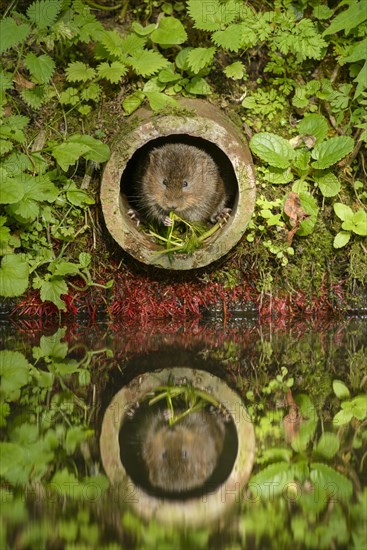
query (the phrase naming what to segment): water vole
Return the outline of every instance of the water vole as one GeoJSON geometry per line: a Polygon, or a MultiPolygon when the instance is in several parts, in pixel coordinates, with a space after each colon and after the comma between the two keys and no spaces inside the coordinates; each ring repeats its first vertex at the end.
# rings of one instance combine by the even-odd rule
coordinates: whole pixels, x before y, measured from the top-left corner
{"type": "Polygon", "coordinates": [[[192,412],[172,427],[168,425],[165,415],[161,412],[154,417],[144,438],[143,449],[143,458],[148,471],[150,483],[155,487],[171,492],[184,492],[199,487],[209,479],[214,470],[223,447],[225,431],[223,418],[208,411],[192,412]]]}
{"type": "Polygon", "coordinates": [[[214,223],[227,220],[230,210],[225,208],[226,198],[225,186],[217,165],[209,154],[196,146],[179,143],[169,143],[151,150],[138,182],[139,209],[147,219],[160,222],[167,226],[173,224],[168,214],[172,211],[185,220],[191,222],[205,222],[210,221],[214,223]]]}

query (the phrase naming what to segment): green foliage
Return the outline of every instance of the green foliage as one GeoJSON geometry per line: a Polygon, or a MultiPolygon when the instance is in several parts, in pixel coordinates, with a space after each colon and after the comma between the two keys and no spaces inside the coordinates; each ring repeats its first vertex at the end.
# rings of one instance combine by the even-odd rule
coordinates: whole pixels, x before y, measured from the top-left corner
{"type": "Polygon", "coordinates": [[[346,245],[350,240],[352,233],[363,237],[367,236],[367,213],[362,207],[355,213],[349,206],[342,203],[336,202],[334,205],[334,210],[336,215],[342,222],[341,231],[338,232],[334,239],[334,248],[340,248],[346,245]]]}

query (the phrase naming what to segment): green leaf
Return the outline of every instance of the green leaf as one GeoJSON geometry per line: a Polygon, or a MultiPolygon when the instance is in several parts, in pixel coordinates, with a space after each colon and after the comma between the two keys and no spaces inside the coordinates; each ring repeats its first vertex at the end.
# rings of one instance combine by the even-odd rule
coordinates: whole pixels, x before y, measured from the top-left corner
{"type": "Polygon", "coordinates": [[[122,103],[123,108],[127,115],[129,115],[133,113],[142,103],[145,97],[143,93],[139,91],[138,91],[131,94],[124,99],[122,103]]]}
{"type": "Polygon", "coordinates": [[[8,17],[0,21],[0,54],[1,54],[8,49],[16,46],[21,43],[25,42],[26,39],[30,31],[30,26],[25,23],[17,25],[16,21],[12,18],[8,17]]]}
{"type": "Polygon", "coordinates": [[[175,64],[177,68],[183,71],[187,71],[189,70],[188,59],[189,54],[193,48],[191,47],[186,47],[188,48],[183,48],[177,55],[175,59],[175,64]]]}
{"type": "Polygon", "coordinates": [[[28,262],[24,260],[22,255],[17,255],[11,254],[3,257],[0,269],[0,295],[6,297],[12,297],[21,295],[27,289],[28,285],[29,267],[28,262]]]}
{"type": "Polygon", "coordinates": [[[357,82],[357,87],[354,95],[354,99],[356,99],[367,87],[367,61],[366,61],[357,76],[354,80],[354,82],[357,82]]]}
{"type": "Polygon", "coordinates": [[[254,135],[250,142],[251,151],[264,161],[277,168],[285,169],[289,167],[294,155],[294,151],[287,140],[275,134],[266,132],[262,132],[254,135]]]}
{"type": "Polygon", "coordinates": [[[65,311],[66,307],[65,302],[61,299],[61,295],[68,294],[68,288],[66,283],[64,279],[59,277],[54,276],[48,281],[43,281],[41,285],[40,294],[42,301],[50,301],[54,303],[59,309],[65,311]]]}
{"type": "Polygon", "coordinates": [[[360,60],[365,60],[366,56],[367,46],[367,37],[354,44],[353,45],[348,56],[342,58],[343,63],[353,63],[360,60]]]}
{"type": "Polygon", "coordinates": [[[264,179],[270,183],[279,185],[280,184],[284,184],[288,183],[293,180],[293,176],[292,172],[290,168],[284,170],[279,168],[268,167],[270,168],[264,173],[264,179]]]}
{"type": "Polygon", "coordinates": [[[314,180],[318,185],[321,192],[324,197],[332,197],[336,195],[340,192],[341,185],[337,177],[333,173],[329,172],[315,172],[313,176],[314,180]]]}
{"type": "Polygon", "coordinates": [[[346,385],[340,380],[333,380],[333,390],[336,396],[340,399],[346,399],[350,396],[350,392],[346,385]]]}
{"type": "Polygon", "coordinates": [[[340,500],[347,501],[353,496],[353,486],[350,480],[326,464],[318,463],[312,463],[310,477],[314,485],[318,485],[329,492],[333,500],[340,500]]]}
{"type": "Polygon", "coordinates": [[[339,232],[338,232],[334,239],[333,244],[334,248],[341,248],[345,246],[349,241],[351,237],[351,233],[348,231],[341,231],[339,232]]]}
{"type": "Polygon", "coordinates": [[[47,90],[44,86],[37,85],[34,89],[22,89],[20,94],[22,98],[27,104],[29,106],[34,109],[38,109],[45,103],[46,103],[48,99],[47,90]]]}
{"type": "Polygon", "coordinates": [[[80,271],[78,266],[80,265],[65,261],[58,261],[57,263],[53,263],[51,267],[52,273],[54,275],[62,277],[69,276],[73,276],[78,275],[80,271]]]}
{"type": "Polygon", "coordinates": [[[329,460],[335,456],[339,449],[340,443],[339,439],[334,433],[328,432],[324,432],[321,436],[313,452],[316,455],[329,460]]]}
{"type": "Polygon", "coordinates": [[[68,350],[68,343],[60,341],[65,337],[66,332],[66,328],[60,328],[55,333],[50,336],[42,336],[40,340],[40,347],[34,347],[32,351],[33,353],[33,357],[37,360],[44,358],[64,359],[66,357],[68,350]]]}
{"type": "MultiPolygon", "coordinates": [[[[214,32],[212,36],[212,40],[216,46],[221,47],[230,51],[234,52],[238,52],[240,49],[244,40],[246,28],[246,26],[244,23],[230,24],[225,30],[221,30],[214,32]]],[[[255,36],[253,32],[251,33],[255,36]]]]}
{"type": "Polygon", "coordinates": [[[92,79],[96,76],[96,72],[93,68],[82,62],[76,61],[77,62],[70,63],[66,69],[66,77],[69,82],[85,82],[92,79]]]}
{"type": "Polygon", "coordinates": [[[116,83],[120,82],[121,78],[126,75],[128,69],[126,65],[118,61],[115,61],[111,63],[105,62],[101,63],[97,68],[97,73],[99,78],[103,78],[107,80],[112,83],[116,83]]]}
{"type": "Polygon", "coordinates": [[[315,146],[311,153],[312,157],[316,161],[311,164],[315,169],[324,169],[334,164],[349,154],[353,150],[354,144],[353,138],[346,136],[336,136],[320,143],[315,146]]]}
{"type": "Polygon", "coordinates": [[[89,150],[89,146],[78,142],[65,142],[56,146],[52,150],[52,154],[62,169],[66,172],[70,166],[74,165],[77,160],[84,154],[89,150]]]}
{"type": "Polygon", "coordinates": [[[77,89],[72,87],[70,87],[60,93],[60,103],[64,105],[75,105],[80,101],[79,97],[79,93],[77,89]]]}
{"type": "Polygon", "coordinates": [[[333,207],[336,215],[343,221],[350,219],[353,217],[353,211],[349,206],[336,202],[338,203],[334,203],[333,207]]]}
{"type": "Polygon", "coordinates": [[[159,82],[164,83],[169,83],[176,82],[181,79],[181,75],[175,72],[174,71],[172,67],[161,70],[160,73],[159,71],[158,78],[159,82]]]}
{"type": "Polygon", "coordinates": [[[187,59],[187,63],[190,69],[196,74],[202,69],[211,63],[216,52],[216,47],[207,48],[201,47],[193,48],[188,54],[187,59]]]}
{"type": "Polygon", "coordinates": [[[316,143],[323,141],[327,137],[328,131],[328,124],[326,118],[321,115],[317,114],[308,114],[299,122],[298,126],[298,130],[300,134],[305,135],[311,135],[316,137],[316,143]]]}
{"type": "Polygon", "coordinates": [[[84,190],[79,188],[73,183],[68,188],[66,194],[68,201],[75,206],[83,208],[87,205],[95,204],[95,200],[84,190]]]}
{"type": "Polygon", "coordinates": [[[280,462],[267,466],[258,473],[252,476],[248,486],[249,490],[257,496],[261,494],[262,499],[270,499],[274,496],[282,493],[288,484],[295,480],[294,473],[288,462],[280,462]]]}
{"type": "Polygon", "coordinates": [[[56,20],[62,8],[63,0],[36,0],[27,8],[27,15],[30,20],[40,29],[45,29],[51,26],[56,20]]]}
{"type": "Polygon", "coordinates": [[[26,55],[24,59],[24,65],[29,71],[32,77],[32,80],[38,84],[45,84],[49,82],[55,70],[55,63],[49,55],[45,54],[38,56],[38,57],[31,52],[26,55]]]}
{"type": "Polygon", "coordinates": [[[157,29],[153,31],[150,37],[153,42],[165,46],[173,45],[177,44],[181,44],[187,40],[187,34],[183,25],[179,20],[173,17],[163,17],[160,21],[157,29]]]}
{"type": "Polygon", "coordinates": [[[89,438],[94,434],[94,430],[86,429],[81,426],[75,426],[68,429],[66,434],[65,447],[66,453],[69,455],[73,454],[77,448],[81,443],[85,441],[89,438]]]}
{"type": "Polygon", "coordinates": [[[27,384],[29,379],[29,365],[27,360],[22,353],[8,350],[0,350],[0,393],[5,399],[7,401],[18,400],[20,393],[20,388],[27,384]]]}
{"type": "Polygon", "coordinates": [[[302,221],[296,235],[302,236],[306,236],[312,233],[317,219],[319,209],[316,201],[314,197],[310,194],[306,192],[301,192],[299,195],[301,204],[303,211],[307,213],[310,217],[302,221]]]}
{"type": "Polygon", "coordinates": [[[136,53],[133,57],[129,59],[129,63],[137,74],[143,76],[149,76],[156,73],[163,68],[169,64],[169,61],[165,58],[158,52],[151,50],[143,50],[136,53]]]}
{"type": "Polygon", "coordinates": [[[246,73],[245,68],[242,62],[238,61],[235,62],[225,67],[224,72],[227,77],[236,80],[243,79],[246,73]]]}
{"type": "Polygon", "coordinates": [[[329,27],[324,31],[323,36],[334,34],[342,30],[345,31],[346,35],[354,28],[367,19],[367,13],[366,6],[364,0],[357,2],[353,2],[348,8],[337,15],[331,23],[329,27]]]}
{"type": "MultiPolygon", "coordinates": [[[[100,86],[96,83],[90,83],[88,86],[84,87],[81,91],[81,96],[84,101],[90,101],[88,100],[96,101],[99,99],[101,92],[102,91],[100,86]]],[[[90,108],[89,104],[82,107],[86,107],[90,108]]]]}
{"type": "Polygon", "coordinates": [[[145,94],[153,111],[158,111],[168,107],[177,107],[178,103],[174,98],[170,97],[163,93],[159,92],[146,92],[145,94]]]}
{"type": "Polygon", "coordinates": [[[139,22],[135,21],[134,21],[131,26],[134,32],[140,36],[145,36],[150,34],[156,29],[156,25],[154,23],[150,24],[145,27],[142,26],[139,22]]]}
{"type": "MultiPolygon", "coordinates": [[[[354,214],[351,221],[352,226],[351,229],[353,232],[361,236],[367,236],[367,212],[361,209],[354,213],[354,214]]],[[[342,229],[347,229],[343,226],[348,222],[346,220],[342,225],[342,229]]]]}
{"type": "Polygon", "coordinates": [[[194,19],[195,25],[196,28],[207,31],[213,31],[220,30],[222,26],[227,25],[233,21],[239,13],[242,3],[235,0],[228,0],[225,2],[218,0],[212,0],[203,2],[203,0],[188,0],[187,5],[189,15],[194,19]]]}
{"type": "Polygon", "coordinates": [[[212,90],[210,86],[205,79],[197,76],[195,76],[186,84],[185,89],[188,93],[190,93],[194,95],[208,95],[212,93],[212,90]]]}
{"type": "Polygon", "coordinates": [[[24,185],[19,180],[9,176],[7,171],[4,168],[0,167],[0,204],[11,204],[19,202],[23,197],[25,192],[24,185]]]}
{"type": "Polygon", "coordinates": [[[110,156],[110,150],[107,144],[105,144],[99,140],[92,137],[93,136],[85,135],[73,134],[69,139],[69,143],[78,144],[82,147],[88,147],[88,150],[84,151],[82,155],[85,159],[100,163],[104,162],[108,160],[110,156]]]}
{"type": "Polygon", "coordinates": [[[341,410],[334,416],[333,420],[333,424],[338,427],[342,426],[348,423],[352,420],[353,416],[353,414],[351,411],[341,410]]]}

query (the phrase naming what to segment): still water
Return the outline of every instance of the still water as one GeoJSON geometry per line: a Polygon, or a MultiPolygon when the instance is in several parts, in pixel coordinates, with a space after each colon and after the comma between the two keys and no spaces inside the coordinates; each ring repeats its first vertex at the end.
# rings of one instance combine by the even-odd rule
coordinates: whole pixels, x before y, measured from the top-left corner
{"type": "MultiPolygon", "coordinates": [[[[352,318],[341,320],[310,319],[290,324],[261,324],[255,319],[191,321],[182,325],[172,322],[137,325],[114,322],[54,324],[50,321],[2,321],[0,362],[1,430],[0,460],[1,498],[0,549],[7,549],[193,549],[335,549],[365,549],[367,497],[366,483],[367,355],[367,318],[352,318]],[[183,367],[211,373],[223,381],[241,397],[255,434],[255,457],[250,478],[236,496],[234,504],[214,521],[194,526],[188,521],[171,526],[169,507],[164,522],[140,517],[136,503],[137,493],[132,483],[123,491],[116,491],[104,468],[101,458],[100,441],[104,415],[114,397],[121,389],[146,372],[183,367]]],[[[148,433],[146,427],[137,439],[143,448],[148,433]]],[[[222,457],[228,445],[220,443],[222,457]]],[[[180,495],[175,491],[173,501],[180,501],[180,495]]],[[[199,455],[197,440],[194,458],[199,455]]],[[[224,491],[221,499],[230,498],[224,491]]]]}

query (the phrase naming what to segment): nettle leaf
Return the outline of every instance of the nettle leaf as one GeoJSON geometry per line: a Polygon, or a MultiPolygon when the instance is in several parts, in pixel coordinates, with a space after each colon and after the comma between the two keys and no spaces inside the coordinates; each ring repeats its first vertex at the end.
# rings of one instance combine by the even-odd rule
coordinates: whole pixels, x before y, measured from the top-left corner
{"type": "Polygon", "coordinates": [[[9,89],[13,89],[13,84],[12,77],[11,73],[6,73],[0,70],[0,93],[2,93],[9,89]]]}
{"type": "Polygon", "coordinates": [[[125,57],[123,47],[124,42],[122,37],[115,31],[105,31],[101,36],[100,40],[103,45],[106,49],[108,53],[117,57],[125,57]]]}
{"type": "Polygon", "coordinates": [[[20,255],[11,254],[3,257],[0,269],[0,295],[6,297],[11,297],[18,296],[24,293],[28,286],[29,269],[28,262],[20,255]]]}
{"type": "Polygon", "coordinates": [[[341,248],[345,246],[349,242],[351,237],[351,233],[348,231],[341,231],[339,232],[338,232],[334,239],[333,244],[334,248],[341,248]]]}
{"type": "Polygon", "coordinates": [[[158,52],[151,50],[142,50],[129,59],[128,62],[137,74],[143,76],[149,76],[156,73],[169,64],[169,61],[165,58],[158,52]]]}
{"type": "Polygon", "coordinates": [[[352,496],[353,492],[353,486],[351,482],[348,478],[336,471],[336,470],[325,464],[319,463],[312,463],[311,466],[310,478],[314,485],[318,485],[329,492],[332,499],[337,500],[344,500],[348,501],[352,496]]]}
{"type": "MultiPolygon", "coordinates": [[[[181,75],[175,72],[174,73],[174,68],[170,67],[160,71],[158,75],[158,79],[160,83],[171,83],[176,82],[181,79],[181,75]]],[[[160,91],[162,90],[157,90],[160,91]]]]}
{"type": "Polygon", "coordinates": [[[16,46],[21,43],[25,42],[26,39],[30,31],[30,26],[25,23],[18,25],[14,19],[10,17],[0,20],[0,54],[8,49],[16,46]]]}
{"type": "Polygon", "coordinates": [[[43,86],[38,85],[33,89],[25,89],[25,88],[21,90],[20,94],[22,98],[28,106],[34,109],[39,109],[48,99],[47,89],[43,86]]]}
{"type": "Polygon", "coordinates": [[[251,37],[256,43],[256,35],[252,30],[251,32],[253,36],[248,36],[246,32],[247,28],[245,23],[230,24],[225,30],[221,30],[214,32],[212,36],[212,40],[216,46],[221,47],[230,51],[234,52],[238,52],[242,45],[245,38],[251,42],[251,37]]]}
{"type": "Polygon", "coordinates": [[[220,0],[188,0],[187,5],[189,14],[195,22],[194,27],[206,31],[215,31],[220,30],[222,26],[227,25],[233,21],[237,16],[242,6],[242,2],[234,0],[230,0],[223,2],[220,0]]]}
{"type": "Polygon", "coordinates": [[[96,76],[96,72],[93,68],[82,62],[78,61],[76,62],[70,63],[66,69],[66,77],[68,81],[73,82],[85,82],[92,79],[96,76]]]}
{"type": "Polygon", "coordinates": [[[333,197],[340,192],[341,185],[337,177],[333,173],[329,172],[315,172],[313,176],[314,180],[318,185],[321,192],[324,197],[333,197]]]}
{"type": "Polygon", "coordinates": [[[239,80],[245,77],[246,71],[244,66],[241,61],[237,61],[225,67],[224,72],[227,77],[235,80],[239,80]]]}
{"type": "Polygon", "coordinates": [[[197,76],[194,76],[185,86],[185,90],[189,93],[190,93],[194,95],[208,95],[212,93],[212,90],[210,86],[205,79],[197,76]]]}
{"type": "Polygon", "coordinates": [[[121,44],[122,49],[123,53],[128,55],[133,56],[139,51],[142,51],[146,43],[147,39],[146,37],[140,37],[133,33],[131,33],[124,37],[121,44]]]}
{"type": "Polygon", "coordinates": [[[115,61],[111,63],[105,62],[101,63],[97,68],[97,73],[99,78],[103,78],[114,84],[120,82],[121,78],[127,74],[128,68],[126,65],[118,61],[115,61]]]}
{"type": "Polygon", "coordinates": [[[266,132],[262,132],[254,135],[250,142],[251,151],[255,154],[262,160],[275,167],[285,169],[289,167],[294,155],[294,151],[289,142],[285,139],[275,134],[266,132]]]}
{"type": "Polygon", "coordinates": [[[337,15],[331,23],[329,27],[324,31],[323,36],[334,34],[342,30],[345,31],[345,34],[349,34],[350,30],[356,27],[367,19],[367,15],[366,6],[364,0],[357,2],[353,2],[348,8],[337,15]]]}
{"type": "Polygon", "coordinates": [[[27,11],[27,15],[30,20],[40,29],[45,29],[51,26],[56,20],[62,8],[63,0],[36,0],[28,7],[27,11]]]}
{"type": "Polygon", "coordinates": [[[310,194],[306,192],[301,192],[299,195],[303,211],[309,214],[309,218],[305,219],[301,222],[300,226],[297,232],[297,235],[302,236],[306,236],[312,233],[317,220],[318,213],[319,209],[316,199],[310,194]]]}
{"type": "Polygon", "coordinates": [[[21,181],[10,176],[5,168],[0,167],[0,204],[10,204],[17,203],[23,197],[25,192],[24,187],[21,181]]]}
{"type": "Polygon", "coordinates": [[[326,118],[321,115],[317,114],[309,114],[304,117],[298,124],[298,130],[300,134],[307,135],[311,135],[316,137],[316,143],[323,141],[327,137],[328,129],[328,124],[326,118]]]}
{"type": "Polygon", "coordinates": [[[26,55],[24,59],[24,64],[31,74],[32,80],[38,84],[45,84],[49,82],[55,70],[55,63],[49,55],[45,54],[38,56],[38,57],[31,52],[26,55]]]}
{"type": "Polygon", "coordinates": [[[163,17],[160,21],[157,29],[153,31],[150,37],[153,43],[157,43],[163,46],[167,46],[177,44],[181,44],[187,40],[187,34],[183,25],[179,20],[173,17],[163,17]]]}
{"type": "Polygon", "coordinates": [[[65,302],[61,299],[61,295],[68,294],[68,289],[67,285],[65,281],[62,277],[54,276],[48,281],[43,281],[40,288],[40,296],[42,301],[50,301],[54,303],[60,310],[64,311],[66,310],[66,306],[65,302]]]}
{"type": "Polygon", "coordinates": [[[153,111],[158,111],[168,107],[177,107],[178,103],[174,98],[170,97],[165,94],[161,92],[145,92],[145,94],[153,111]]]}
{"type": "Polygon", "coordinates": [[[354,99],[358,97],[367,87],[367,61],[366,61],[354,81],[358,83],[354,96],[354,99]]]}
{"type": "Polygon", "coordinates": [[[183,48],[177,55],[175,59],[175,64],[177,68],[184,71],[188,71],[189,69],[188,60],[188,56],[191,51],[194,48],[190,47],[186,47],[188,48],[183,48]]]}
{"type": "Polygon", "coordinates": [[[0,350],[0,393],[4,396],[7,401],[18,399],[20,394],[20,388],[27,384],[29,377],[29,365],[27,360],[22,353],[8,350],[0,350]]]}
{"type": "Polygon", "coordinates": [[[248,487],[248,489],[256,495],[261,494],[265,498],[270,498],[275,495],[282,493],[289,483],[291,483],[295,478],[294,473],[288,462],[279,462],[265,467],[259,472],[251,477],[248,487]]]}
{"type": "Polygon", "coordinates": [[[352,218],[354,213],[352,209],[348,206],[343,204],[343,203],[336,202],[333,206],[335,214],[343,221],[347,220],[352,218]]]}
{"type": "Polygon", "coordinates": [[[202,69],[211,63],[216,52],[216,47],[207,48],[203,48],[199,47],[200,48],[193,48],[189,53],[187,58],[187,62],[189,67],[194,73],[198,73],[202,69]]]}
{"type": "Polygon", "coordinates": [[[330,459],[334,457],[338,451],[340,446],[340,442],[338,437],[334,433],[328,432],[324,432],[321,436],[316,446],[313,451],[313,454],[319,456],[323,458],[330,459]]]}
{"type": "Polygon", "coordinates": [[[312,163],[312,166],[317,169],[324,169],[331,166],[349,154],[353,150],[354,144],[353,138],[346,136],[336,136],[320,143],[316,144],[311,154],[315,162],[312,163]]]}

